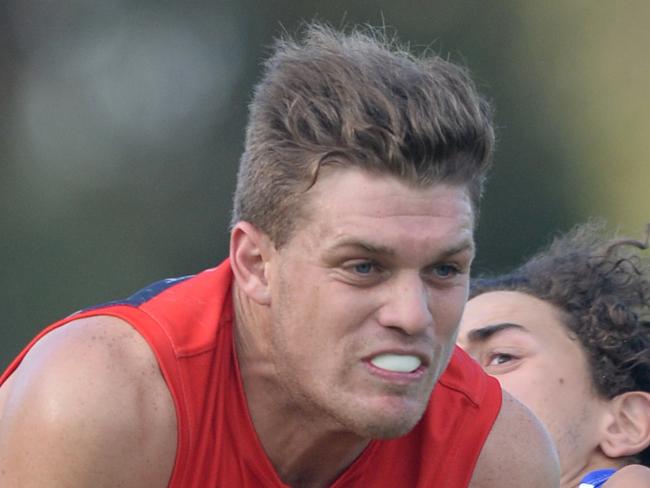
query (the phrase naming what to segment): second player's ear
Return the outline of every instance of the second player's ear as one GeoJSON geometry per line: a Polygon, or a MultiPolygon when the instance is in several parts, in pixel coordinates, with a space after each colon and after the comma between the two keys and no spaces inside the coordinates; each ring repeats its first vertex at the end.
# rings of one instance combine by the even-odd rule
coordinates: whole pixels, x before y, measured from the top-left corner
{"type": "Polygon", "coordinates": [[[268,305],[270,301],[270,292],[268,278],[268,263],[274,249],[274,245],[267,234],[249,222],[240,221],[232,228],[230,239],[230,261],[237,286],[252,300],[262,305],[268,305]]]}
{"type": "Polygon", "coordinates": [[[650,445],[650,393],[641,391],[624,392],[610,400],[609,411],[604,429],[601,449],[609,458],[622,458],[638,454],[650,445]]]}

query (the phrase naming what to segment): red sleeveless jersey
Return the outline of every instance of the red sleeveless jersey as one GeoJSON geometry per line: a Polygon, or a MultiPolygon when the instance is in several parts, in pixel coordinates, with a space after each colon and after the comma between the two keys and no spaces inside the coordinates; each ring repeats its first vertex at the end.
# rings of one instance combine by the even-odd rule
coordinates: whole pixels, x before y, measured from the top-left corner
{"type": "MultiPolygon", "coordinates": [[[[112,315],[127,321],[146,339],[155,354],[174,401],[177,414],[178,440],[175,464],[169,486],[173,488],[234,488],[287,487],[279,479],[258,440],[248,412],[235,355],[232,330],[233,320],[231,293],[232,275],[229,262],[225,261],[219,267],[205,271],[195,276],[161,281],[120,302],[113,302],[79,312],[47,328],[36,337],[0,377],[1,385],[15,369],[31,346],[46,333],[73,320],[94,315],[112,315]]],[[[422,419],[410,433],[397,439],[372,441],[363,453],[330,487],[335,488],[368,487],[377,488],[413,487],[462,488],[469,484],[475,464],[500,408],[501,391],[497,381],[484,374],[480,367],[461,350],[456,347],[449,365],[434,389],[428,408],[422,419]]]]}

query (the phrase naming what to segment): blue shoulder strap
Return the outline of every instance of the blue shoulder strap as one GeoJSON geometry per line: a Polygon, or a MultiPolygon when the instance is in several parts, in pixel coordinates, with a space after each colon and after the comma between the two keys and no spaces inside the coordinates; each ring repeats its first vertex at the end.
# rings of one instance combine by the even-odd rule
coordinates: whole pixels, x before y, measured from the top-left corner
{"type": "Polygon", "coordinates": [[[593,471],[586,475],[581,481],[581,483],[578,488],[598,488],[602,486],[616,471],[615,469],[602,469],[593,471]]]}

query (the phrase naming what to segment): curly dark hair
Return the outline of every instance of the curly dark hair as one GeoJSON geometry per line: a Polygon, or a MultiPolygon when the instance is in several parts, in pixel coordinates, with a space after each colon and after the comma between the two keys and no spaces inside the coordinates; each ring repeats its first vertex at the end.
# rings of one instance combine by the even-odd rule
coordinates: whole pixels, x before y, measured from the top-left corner
{"type": "MultiPolygon", "coordinates": [[[[480,277],[472,281],[471,298],[489,291],[504,290],[523,292],[553,304],[564,312],[566,325],[571,337],[577,339],[586,353],[595,391],[601,397],[610,399],[627,391],[650,391],[650,262],[639,251],[647,248],[650,235],[650,223],[647,228],[645,242],[618,237],[607,232],[604,221],[592,221],[576,227],[566,234],[555,239],[547,249],[540,252],[510,273],[495,277],[480,277]]],[[[650,447],[640,454],[638,462],[650,466],[650,447]]]]}

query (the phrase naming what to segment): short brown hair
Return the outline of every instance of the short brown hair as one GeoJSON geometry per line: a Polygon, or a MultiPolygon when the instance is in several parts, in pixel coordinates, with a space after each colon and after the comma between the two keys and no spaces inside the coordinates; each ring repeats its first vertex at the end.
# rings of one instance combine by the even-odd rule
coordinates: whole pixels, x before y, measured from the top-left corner
{"type": "MultiPolygon", "coordinates": [[[[471,297],[494,290],[506,290],[523,292],[553,304],[563,312],[564,322],[571,337],[578,340],[586,354],[595,391],[599,396],[610,399],[627,391],[650,391],[650,263],[640,255],[640,249],[646,249],[648,244],[632,239],[626,239],[607,233],[605,223],[601,221],[591,221],[576,228],[553,241],[549,248],[539,253],[511,273],[491,278],[484,277],[473,280],[471,287],[471,297]]],[[[640,461],[650,466],[650,447],[641,454],[640,461]]]]}
{"type": "Polygon", "coordinates": [[[299,217],[303,194],[315,183],[320,166],[330,164],[360,167],[372,172],[388,173],[416,185],[429,185],[439,182],[466,185],[476,208],[492,158],[494,139],[490,107],[479,95],[465,70],[435,55],[418,58],[401,48],[382,31],[353,29],[348,35],[319,24],[305,25],[302,40],[284,38],[277,41],[273,55],[266,61],[264,75],[257,87],[251,105],[245,148],[241,159],[234,202],[232,222],[249,221],[267,233],[278,247],[288,241],[299,217]]]}

